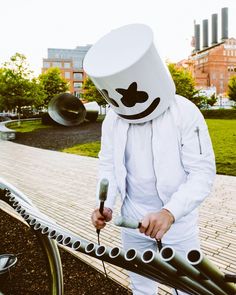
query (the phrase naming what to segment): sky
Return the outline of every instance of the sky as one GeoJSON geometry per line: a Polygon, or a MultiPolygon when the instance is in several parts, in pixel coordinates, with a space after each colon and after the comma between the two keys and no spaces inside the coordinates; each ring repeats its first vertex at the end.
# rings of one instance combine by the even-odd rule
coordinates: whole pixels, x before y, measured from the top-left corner
{"type": "Polygon", "coordinates": [[[209,38],[211,38],[211,16],[214,12],[218,14],[218,39],[220,42],[221,34],[221,8],[225,7],[229,7],[229,37],[236,37],[236,0],[149,0],[52,0],[0,0],[0,26],[1,30],[0,55],[0,64],[6,61],[17,52],[25,55],[30,66],[36,75],[40,74],[42,66],[42,59],[47,57],[47,48],[66,48],[73,49],[77,46],[82,46],[88,44],[93,44],[110,31],[121,26],[133,23],[142,23],[151,27],[154,34],[154,42],[163,58],[175,62],[187,58],[191,53],[191,40],[194,33],[194,20],[202,26],[202,19],[209,19],[209,38]]]}

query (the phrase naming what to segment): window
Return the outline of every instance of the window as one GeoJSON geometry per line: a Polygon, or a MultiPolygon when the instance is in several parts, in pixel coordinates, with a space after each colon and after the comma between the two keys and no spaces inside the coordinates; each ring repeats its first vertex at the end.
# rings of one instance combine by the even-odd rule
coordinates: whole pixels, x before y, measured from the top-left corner
{"type": "Polygon", "coordinates": [[[72,65],[68,62],[64,62],[64,68],[70,68],[71,66],[72,65]]]}
{"type": "Polygon", "coordinates": [[[44,68],[50,68],[50,62],[44,62],[43,65],[44,68]]]}
{"type": "Polygon", "coordinates": [[[65,72],[65,77],[66,79],[70,79],[70,72],[65,72]]]}
{"type": "Polygon", "coordinates": [[[52,63],[53,67],[57,67],[61,68],[62,66],[61,62],[54,62],[52,63]]]}
{"type": "Polygon", "coordinates": [[[83,80],[83,76],[82,73],[74,73],[73,76],[74,80],[83,80]]]}
{"type": "Polygon", "coordinates": [[[220,90],[223,91],[224,86],[224,82],[222,81],[220,81],[220,90]]]}
{"type": "Polygon", "coordinates": [[[82,88],[82,82],[74,82],[73,84],[74,88],[82,88]]]}

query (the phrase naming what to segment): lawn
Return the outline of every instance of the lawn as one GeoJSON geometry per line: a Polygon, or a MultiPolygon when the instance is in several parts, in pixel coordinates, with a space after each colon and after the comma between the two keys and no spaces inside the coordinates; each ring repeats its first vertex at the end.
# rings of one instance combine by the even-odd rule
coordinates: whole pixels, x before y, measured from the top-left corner
{"type": "MultiPolygon", "coordinates": [[[[212,141],[216,159],[217,173],[220,174],[232,175],[236,176],[236,120],[209,119],[206,119],[209,129],[210,134],[212,141]]],[[[100,141],[83,144],[78,144],[70,148],[62,150],[64,152],[72,153],[81,155],[86,156],[97,157],[100,149],[100,141]]]]}
{"type": "MultiPolygon", "coordinates": [[[[206,119],[209,129],[210,133],[216,158],[217,173],[220,174],[232,175],[236,176],[236,120],[214,119],[206,119]]],[[[71,147],[62,149],[61,146],[61,151],[80,155],[84,156],[97,157],[100,149],[100,141],[94,141],[81,144],[76,144],[71,147]]],[[[20,132],[29,132],[33,131],[37,129],[48,128],[53,128],[53,126],[48,126],[42,125],[40,120],[33,121],[22,121],[20,126],[18,128],[18,122],[10,123],[6,126],[20,132]]],[[[68,131],[68,137],[70,136],[68,131]]],[[[90,136],[89,133],[86,135],[90,136]]]]}
{"type": "Polygon", "coordinates": [[[209,129],[210,134],[212,141],[214,150],[216,158],[217,173],[220,174],[232,175],[236,176],[236,120],[209,119],[206,119],[209,129]]]}
{"type": "Polygon", "coordinates": [[[98,157],[98,153],[100,149],[100,141],[94,141],[96,142],[92,142],[83,144],[78,144],[72,147],[60,150],[63,152],[69,153],[76,154],[84,156],[94,157],[98,157]]]}
{"type": "Polygon", "coordinates": [[[7,123],[6,126],[7,127],[16,131],[17,132],[25,133],[27,132],[31,132],[37,129],[48,128],[52,128],[52,126],[48,125],[44,125],[42,124],[40,119],[36,120],[28,121],[21,121],[19,126],[19,122],[17,122],[7,123]]]}

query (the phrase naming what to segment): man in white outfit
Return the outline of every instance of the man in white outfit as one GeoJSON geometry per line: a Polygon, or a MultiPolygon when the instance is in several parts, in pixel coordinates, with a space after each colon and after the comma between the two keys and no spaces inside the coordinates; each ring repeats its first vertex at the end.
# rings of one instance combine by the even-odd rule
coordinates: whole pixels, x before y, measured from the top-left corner
{"type": "MultiPolygon", "coordinates": [[[[171,246],[184,257],[190,249],[200,247],[198,235],[197,208],[205,198],[209,195],[215,175],[215,164],[214,155],[206,123],[202,115],[195,105],[185,98],[175,94],[175,85],[166,66],[161,59],[153,43],[153,35],[149,27],[141,24],[132,24],[112,31],[97,42],[89,51],[84,60],[84,69],[93,81],[98,89],[108,102],[111,107],[103,123],[102,129],[101,150],[99,154],[99,179],[107,178],[109,182],[108,195],[102,216],[97,208],[92,212],[92,221],[95,227],[99,229],[103,228],[107,221],[111,220],[116,197],[119,193],[122,201],[121,215],[141,221],[141,226],[138,230],[122,228],[122,240],[124,249],[134,248],[141,252],[151,248],[157,252],[157,245],[156,241],[162,239],[162,244],[171,246]]],[[[152,295],[157,294],[157,283],[134,273],[130,273],[132,291],[134,295],[152,295]]],[[[188,293],[177,291],[179,295],[188,293]]]]}

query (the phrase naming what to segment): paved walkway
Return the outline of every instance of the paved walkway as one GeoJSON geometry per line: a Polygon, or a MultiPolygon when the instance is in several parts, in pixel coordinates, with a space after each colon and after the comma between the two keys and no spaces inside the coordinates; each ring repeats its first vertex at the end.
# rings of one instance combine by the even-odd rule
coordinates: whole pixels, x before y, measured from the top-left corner
{"type": "MultiPolygon", "coordinates": [[[[97,159],[24,146],[7,141],[0,141],[0,176],[18,188],[27,195],[42,212],[53,218],[56,222],[73,231],[80,236],[85,238],[93,242],[97,242],[97,237],[94,229],[90,221],[90,216],[95,204],[95,195],[97,168],[97,159]]],[[[203,250],[216,265],[225,272],[236,274],[236,177],[228,176],[217,176],[212,194],[204,203],[200,209],[200,231],[203,250]]],[[[102,244],[109,246],[120,246],[119,229],[110,223],[101,234],[101,238],[102,244]]],[[[128,287],[129,281],[125,270],[108,265],[108,275],[117,281],[128,287]]],[[[97,269],[102,270],[101,262],[97,260],[81,254],[79,254],[80,258],[92,265],[97,269]]],[[[159,295],[164,295],[169,294],[169,288],[162,286],[159,291],[159,295]]],[[[5,205],[0,202],[0,207],[5,205]]]]}

